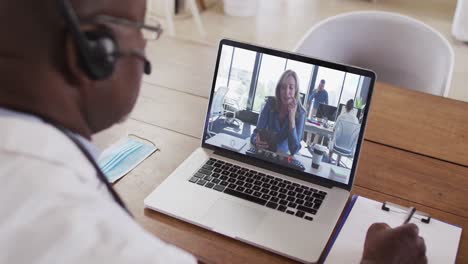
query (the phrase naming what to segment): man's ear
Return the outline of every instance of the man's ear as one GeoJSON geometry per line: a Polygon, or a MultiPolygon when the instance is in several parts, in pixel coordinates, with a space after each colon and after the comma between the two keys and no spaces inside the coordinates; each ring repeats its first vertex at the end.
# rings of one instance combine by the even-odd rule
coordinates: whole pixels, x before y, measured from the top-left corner
{"type": "Polygon", "coordinates": [[[91,81],[82,66],[80,61],[78,52],[78,48],[74,39],[71,35],[68,35],[65,40],[65,64],[68,70],[70,77],[71,81],[80,85],[89,85],[91,81]]]}

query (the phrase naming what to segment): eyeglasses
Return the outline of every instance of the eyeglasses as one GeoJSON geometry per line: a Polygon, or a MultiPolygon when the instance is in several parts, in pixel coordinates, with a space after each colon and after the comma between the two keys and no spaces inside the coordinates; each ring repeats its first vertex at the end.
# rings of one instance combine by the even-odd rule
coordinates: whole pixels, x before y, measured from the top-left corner
{"type": "Polygon", "coordinates": [[[87,22],[109,23],[113,24],[123,26],[131,27],[141,31],[143,38],[148,41],[153,41],[159,39],[163,31],[163,30],[159,22],[155,19],[151,17],[146,18],[144,23],[142,22],[137,22],[122,18],[115,17],[106,15],[98,15],[94,17],[89,19],[83,19],[80,21],[87,22]]]}

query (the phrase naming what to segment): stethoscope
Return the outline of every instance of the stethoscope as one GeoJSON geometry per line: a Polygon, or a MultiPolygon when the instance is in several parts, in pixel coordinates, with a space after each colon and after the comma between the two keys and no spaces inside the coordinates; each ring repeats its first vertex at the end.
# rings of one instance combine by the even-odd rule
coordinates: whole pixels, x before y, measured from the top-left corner
{"type": "Polygon", "coordinates": [[[100,182],[105,185],[105,186],[115,202],[131,216],[132,216],[131,212],[128,209],[120,197],[115,191],[111,185],[107,180],[104,174],[95,160],[89,152],[85,148],[82,144],[71,132],[47,118],[36,113],[32,113],[24,110],[11,109],[11,110],[29,115],[33,115],[33,116],[37,117],[44,122],[54,127],[61,132],[74,143],[91,164],[94,168],[96,172],[96,175],[100,182]]]}

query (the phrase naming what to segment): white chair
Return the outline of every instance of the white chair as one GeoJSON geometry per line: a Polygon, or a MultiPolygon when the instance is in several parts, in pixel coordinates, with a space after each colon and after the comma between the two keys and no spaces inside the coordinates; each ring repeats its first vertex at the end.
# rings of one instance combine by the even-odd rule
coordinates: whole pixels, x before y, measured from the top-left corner
{"type": "Polygon", "coordinates": [[[215,92],[213,96],[213,100],[212,102],[209,120],[209,124],[207,128],[207,131],[210,136],[212,136],[215,134],[212,130],[213,124],[220,116],[224,115],[224,99],[228,90],[228,88],[223,86],[224,87],[219,87],[215,92]]]}
{"type": "Polygon", "coordinates": [[[333,153],[336,153],[338,155],[337,162],[337,166],[341,165],[340,164],[341,157],[348,157],[353,158],[359,135],[360,129],[360,124],[344,121],[338,121],[336,125],[332,140],[330,141],[329,146],[330,152],[329,156],[331,160],[331,158],[333,153]]]}
{"type": "Polygon", "coordinates": [[[347,13],[328,18],[312,27],[295,48],[296,52],[309,56],[370,69],[376,72],[379,80],[399,87],[412,89],[436,95],[447,96],[449,92],[454,64],[454,51],[448,42],[441,34],[422,22],[409,17],[394,13],[375,11],[365,11],[347,13]]]}
{"type": "Polygon", "coordinates": [[[452,33],[455,38],[461,41],[463,41],[468,42],[468,0],[458,0],[456,9],[453,21],[452,29],[452,33]]]}
{"type": "Polygon", "coordinates": [[[240,108],[238,101],[229,98],[225,98],[224,101],[224,110],[225,122],[229,125],[237,126],[237,127],[241,126],[239,121],[236,117],[237,112],[241,109],[240,108]]]}
{"type": "MultiPolygon", "coordinates": [[[[165,0],[165,13],[168,30],[170,36],[175,36],[176,34],[173,16],[174,16],[173,12],[175,3],[175,0],[165,0]]],[[[188,4],[194,20],[195,22],[200,35],[205,36],[206,32],[200,17],[199,11],[196,3],[195,0],[187,0],[187,4],[188,4]]],[[[153,11],[153,3],[151,3],[155,0],[148,0],[148,4],[147,8],[150,13],[153,11]]]]}
{"type": "Polygon", "coordinates": [[[212,104],[211,111],[211,115],[214,116],[220,116],[224,114],[224,105],[223,107],[225,97],[228,91],[228,88],[224,86],[221,86],[215,91],[212,104]]]}
{"type": "Polygon", "coordinates": [[[210,113],[208,131],[209,136],[216,134],[212,131],[213,123],[221,117],[224,117],[224,123],[230,125],[240,126],[239,120],[236,119],[236,113],[239,109],[238,103],[231,99],[225,97],[228,91],[228,87],[222,86],[217,89],[214,94],[210,113]]]}

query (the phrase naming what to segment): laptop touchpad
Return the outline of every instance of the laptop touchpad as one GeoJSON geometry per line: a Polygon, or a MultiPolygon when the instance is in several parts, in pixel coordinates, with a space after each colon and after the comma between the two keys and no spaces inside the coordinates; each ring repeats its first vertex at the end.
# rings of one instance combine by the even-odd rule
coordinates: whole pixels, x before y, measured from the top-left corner
{"type": "Polygon", "coordinates": [[[215,202],[205,215],[203,221],[206,224],[214,229],[214,230],[229,236],[241,236],[253,232],[260,223],[266,214],[262,210],[254,209],[236,202],[234,201],[226,200],[221,198],[215,202]]]}

